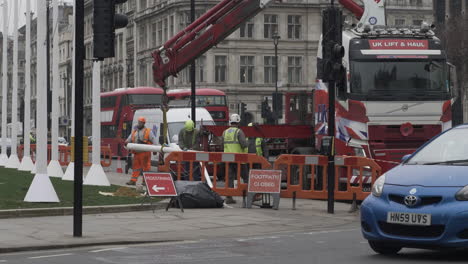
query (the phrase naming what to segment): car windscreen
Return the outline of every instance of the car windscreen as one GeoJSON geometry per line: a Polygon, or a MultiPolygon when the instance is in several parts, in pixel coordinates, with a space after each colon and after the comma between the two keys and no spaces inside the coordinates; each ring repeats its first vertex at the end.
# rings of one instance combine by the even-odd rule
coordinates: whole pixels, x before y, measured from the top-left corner
{"type": "Polygon", "coordinates": [[[411,159],[406,162],[408,164],[431,164],[452,163],[455,161],[468,161],[468,127],[462,127],[447,131],[432,141],[414,155],[411,159]]]}

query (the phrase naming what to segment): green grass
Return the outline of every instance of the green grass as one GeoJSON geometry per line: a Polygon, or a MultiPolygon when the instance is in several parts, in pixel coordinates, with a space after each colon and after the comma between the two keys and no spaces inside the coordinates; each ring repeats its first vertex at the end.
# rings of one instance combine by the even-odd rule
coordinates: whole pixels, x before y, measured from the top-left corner
{"type": "MultiPolygon", "coordinates": [[[[50,178],[56,192],[59,198],[60,202],[56,203],[37,203],[25,202],[23,201],[32,182],[34,175],[28,172],[24,172],[14,169],[0,168],[0,210],[9,209],[34,208],[67,207],[73,207],[74,199],[74,182],[70,181],[64,181],[59,178],[50,178]]],[[[83,206],[121,205],[128,204],[137,204],[141,203],[143,198],[126,197],[106,196],[99,194],[99,191],[106,192],[115,192],[120,186],[112,185],[108,187],[92,186],[83,185],[83,206]]]]}

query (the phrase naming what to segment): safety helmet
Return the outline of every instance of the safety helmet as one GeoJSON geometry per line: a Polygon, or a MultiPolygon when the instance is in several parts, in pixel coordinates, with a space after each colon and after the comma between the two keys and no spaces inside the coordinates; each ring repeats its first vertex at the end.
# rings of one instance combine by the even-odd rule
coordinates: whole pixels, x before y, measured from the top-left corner
{"type": "Polygon", "coordinates": [[[189,132],[193,131],[194,127],[194,122],[191,120],[187,120],[185,123],[185,130],[189,132]]]}
{"type": "Polygon", "coordinates": [[[239,123],[241,120],[240,116],[237,114],[232,114],[229,121],[231,123],[229,124],[235,123],[239,123]]]}
{"type": "Polygon", "coordinates": [[[253,126],[253,123],[249,123],[248,126],[253,126]]]}
{"type": "Polygon", "coordinates": [[[140,122],[146,123],[146,118],[144,117],[139,117],[138,120],[140,122]]]}

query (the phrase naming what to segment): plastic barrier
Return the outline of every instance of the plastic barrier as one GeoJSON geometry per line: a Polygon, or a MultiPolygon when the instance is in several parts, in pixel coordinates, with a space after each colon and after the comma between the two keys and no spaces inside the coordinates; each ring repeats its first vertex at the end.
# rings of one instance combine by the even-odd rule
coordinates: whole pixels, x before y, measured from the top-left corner
{"type": "MultiPolygon", "coordinates": [[[[58,148],[58,160],[61,166],[67,166],[70,162],[72,157],[71,152],[71,146],[67,146],[59,145],[58,148]]],[[[105,167],[109,167],[112,162],[112,153],[110,147],[106,146],[101,146],[101,166],[105,167]]],[[[36,151],[36,145],[31,143],[30,148],[30,155],[34,163],[36,159],[35,155],[36,151]]],[[[20,145],[18,148],[18,157],[21,159],[23,156],[24,150],[24,146],[20,145]]],[[[47,161],[49,162],[51,159],[51,145],[47,145],[48,150],[47,153],[47,161]]],[[[92,164],[91,162],[84,160],[83,165],[86,166],[91,166],[92,164]]],[[[88,146],[88,153],[92,153],[92,146],[88,146]]]]}
{"type": "Polygon", "coordinates": [[[248,172],[250,168],[266,169],[270,169],[271,165],[266,159],[255,154],[232,153],[212,152],[171,152],[165,159],[164,165],[159,165],[159,171],[164,172],[171,172],[174,178],[178,180],[184,179],[192,181],[198,169],[203,182],[207,180],[202,176],[207,172],[213,176],[213,190],[221,195],[230,196],[243,196],[244,190],[246,193],[248,187],[247,182],[243,182],[242,177],[248,178],[248,172]],[[236,176],[237,184],[230,188],[227,183],[230,169],[232,172],[236,169],[236,176]],[[200,164],[199,169],[196,168],[198,167],[197,163],[200,164]],[[232,168],[237,166],[237,169],[232,168]]]}
{"type": "Polygon", "coordinates": [[[297,198],[320,199],[327,199],[327,192],[326,188],[327,184],[327,176],[328,158],[327,156],[313,155],[295,155],[285,154],[278,157],[274,164],[274,169],[282,171],[283,182],[286,182],[286,189],[281,189],[281,197],[293,198],[295,192],[297,198]]]}
{"type": "MultiPolygon", "coordinates": [[[[317,155],[291,155],[282,155],[274,162],[274,169],[282,170],[286,184],[286,188],[281,190],[281,197],[293,198],[294,194],[297,198],[324,199],[328,199],[327,182],[328,157],[317,155]]],[[[335,200],[352,200],[355,193],[357,200],[362,200],[370,194],[372,184],[381,173],[381,167],[374,161],[370,159],[362,157],[340,156],[335,156],[335,200]]]]}
{"type": "MultiPolygon", "coordinates": [[[[111,165],[112,161],[112,153],[110,147],[106,146],[101,146],[101,166],[104,167],[108,167],[111,165]]],[[[91,166],[92,164],[92,160],[87,160],[89,161],[84,161],[83,165],[86,166],[91,166]]],[[[88,149],[88,157],[91,157],[92,155],[92,146],[89,146],[88,149]]]]}

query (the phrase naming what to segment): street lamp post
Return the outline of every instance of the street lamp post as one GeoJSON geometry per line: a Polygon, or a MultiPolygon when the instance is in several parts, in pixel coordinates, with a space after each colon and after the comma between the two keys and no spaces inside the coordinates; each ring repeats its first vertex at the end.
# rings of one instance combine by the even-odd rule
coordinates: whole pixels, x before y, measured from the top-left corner
{"type": "Polygon", "coordinates": [[[275,96],[273,102],[274,107],[273,112],[274,110],[275,123],[277,126],[278,122],[278,116],[279,118],[278,111],[278,99],[277,101],[278,93],[278,53],[277,55],[278,45],[280,37],[276,31],[272,37],[274,45],[275,51],[275,96]]]}

